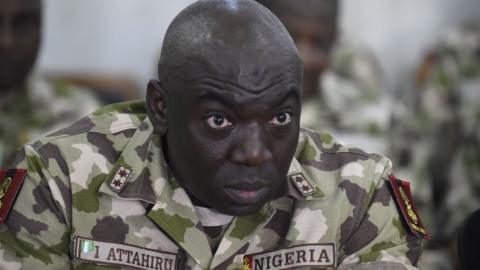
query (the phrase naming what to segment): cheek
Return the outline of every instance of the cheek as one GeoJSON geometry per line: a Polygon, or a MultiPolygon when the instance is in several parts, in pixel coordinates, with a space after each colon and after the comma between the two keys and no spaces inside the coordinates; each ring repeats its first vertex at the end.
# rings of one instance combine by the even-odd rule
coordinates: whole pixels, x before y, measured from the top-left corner
{"type": "Polygon", "coordinates": [[[186,142],[189,146],[191,150],[191,157],[196,161],[198,166],[203,168],[204,170],[208,170],[207,173],[212,173],[225,162],[228,158],[228,150],[229,146],[228,141],[224,138],[213,138],[201,127],[201,123],[196,122],[188,127],[188,134],[191,134],[188,139],[189,141],[186,142]]]}
{"type": "Polygon", "coordinates": [[[299,133],[297,127],[290,132],[282,139],[275,141],[272,146],[272,152],[274,157],[274,161],[278,169],[282,173],[286,173],[290,166],[291,161],[293,157],[297,146],[299,133]]]}

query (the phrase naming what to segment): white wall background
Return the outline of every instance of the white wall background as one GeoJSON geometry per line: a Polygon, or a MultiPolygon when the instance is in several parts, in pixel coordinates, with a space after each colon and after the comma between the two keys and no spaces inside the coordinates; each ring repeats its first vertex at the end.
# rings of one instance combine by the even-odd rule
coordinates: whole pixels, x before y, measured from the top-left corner
{"type": "MultiPolygon", "coordinates": [[[[178,12],[194,0],[93,0],[71,1],[45,0],[45,18],[43,46],[38,65],[40,71],[49,73],[124,74],[132,77],[142,90],[149,78],[155,76],[155,67],[163,35],[168,24],[178,12]]],[[[446,27],[470,18],[476,18],[480,23],[480,0],[342,0],[341,28],[343,32],[364,42],[374,50],[385,70],[388,85],[392,87],[400,85],[407,74],[413,69],[426,49],[435,41],[446,27]]]]}
{"type": "Polygon", "coordinates": [[[88,74],[125,75],[133,78],[140,88],[144,89],[149,79],[155,76],[156,65],[163,37],[167,27],[170,22],[178,12],[194,0],[95,0],[70,1],[50,0],[44,0],[45,6],[44,33],[43,46],[38,63],[38,71],[47,73],[88,74]]]}
{"type": "Polygon", "coordinates": [[[377,55],[385,71],[388,85],[394,89],[401,85],[404,78],[412,73],[426,51],[430,47],[437,41],[446,29],[462,22],[475,20],[480,24],[480,0],[342,0],[341,28],[346,35],[353,36],[367,44],[377,55]]]}

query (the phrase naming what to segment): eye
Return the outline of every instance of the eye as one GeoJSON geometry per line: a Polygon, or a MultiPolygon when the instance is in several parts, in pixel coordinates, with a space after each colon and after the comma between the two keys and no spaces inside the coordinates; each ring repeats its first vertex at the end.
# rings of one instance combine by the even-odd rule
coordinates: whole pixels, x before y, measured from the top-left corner
{"type": "Polygon", "coordinates": [[[267,123],[277,126],[284,126],[290,124],[292,120],[292,116],[291,113],[287,112],[282,112],[278,114],[267,123]]]}
{"type": "Polygon", "coordinates": [[[221,129],[226,128],[232,125],[232,123],[224,116],[219,114],[215,114],[215,115],[210,116],[206,119],[208,127],[215,129],[221,129]]]}

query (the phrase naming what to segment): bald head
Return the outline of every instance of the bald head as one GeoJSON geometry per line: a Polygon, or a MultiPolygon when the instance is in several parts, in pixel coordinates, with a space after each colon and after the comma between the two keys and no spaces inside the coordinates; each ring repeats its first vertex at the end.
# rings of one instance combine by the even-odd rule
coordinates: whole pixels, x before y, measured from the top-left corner
{"type": "MultiPolygon", "coordinates": [[[[171,78],[189,79],[200,71],[207,70],[217,72],[222,71],[237,72],[236,66],[252,66],[253,73],[261,74],[266,69],[280,66],[284,67],[293,66],[297,68],[301,65],[295,46],[287,31],[279,20],[268,10],[254,1],[248,0],[200,0],[191,5],[181,12],[170,25],[165,36],[158,68],[160,80],[164,81],[171,78]]],[[[248,80],[251,74],[239,74],[240,79],[248,80]]]]}

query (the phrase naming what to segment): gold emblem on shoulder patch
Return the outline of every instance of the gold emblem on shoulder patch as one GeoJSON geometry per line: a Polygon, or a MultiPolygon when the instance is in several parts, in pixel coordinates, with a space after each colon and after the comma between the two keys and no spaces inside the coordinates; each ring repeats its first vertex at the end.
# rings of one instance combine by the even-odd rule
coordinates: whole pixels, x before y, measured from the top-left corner
{"type": "Polygon", "coordinates": [[[0,208],[4,207],[3,206],[2,200],[4,196],[5,196],[8,189],[12,181],[12,178],[10,177],[8,177],[4,179],[3,183],[1,183],[0,188],[0,208]]]}
{"type": "Polygon", "coordinates": [[[389,175],[387,183],[389,184],[393,193],[393,197],[406,224],[409,231],[414,235],[420,238],[424,239],[429,240],[430,238],[413,204],[410,187],[410,183],[406,181],[398,180],[394,175],[389,175]]]}
{"type": "Polygon", "coordinates": [[[12,205],[21,186],[27,173],[27,169],[0,169],[0,224],[4,223],[12,205]]]}

